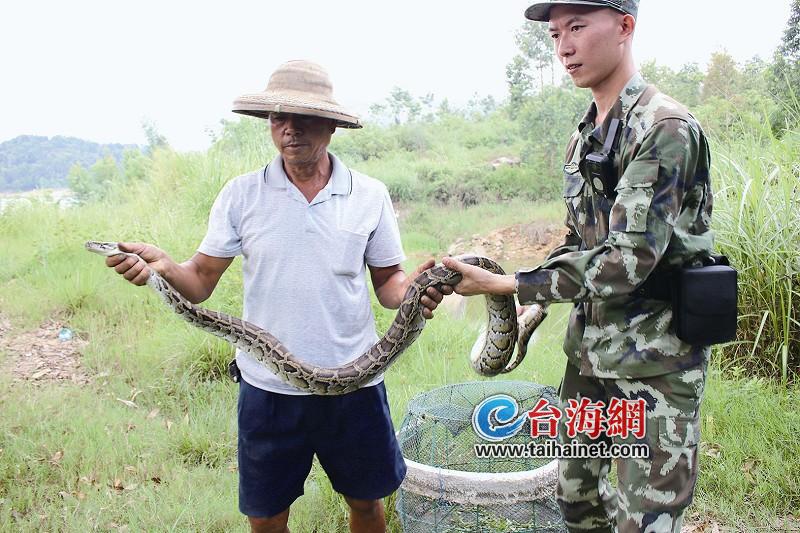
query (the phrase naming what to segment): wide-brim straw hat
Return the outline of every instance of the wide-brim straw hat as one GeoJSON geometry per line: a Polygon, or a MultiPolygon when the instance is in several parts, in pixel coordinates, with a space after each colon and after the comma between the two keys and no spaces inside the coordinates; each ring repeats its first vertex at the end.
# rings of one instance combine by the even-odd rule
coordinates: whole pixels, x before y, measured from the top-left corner
{"type": "Polygon", "coordinates": [[[316,116],[335,120],[338,127],[351,128],[361,128],[362,126],[358,117],[338,104],[333,97],[333,89],[328,73],[318,64],[303,60],[293,60],[285,63],[276,69],[270,78],[266,89],[259,93],[242,95],[234,100],[232,112],[263,118],[269,118],[269,113],[287,113],[316,116]]]}

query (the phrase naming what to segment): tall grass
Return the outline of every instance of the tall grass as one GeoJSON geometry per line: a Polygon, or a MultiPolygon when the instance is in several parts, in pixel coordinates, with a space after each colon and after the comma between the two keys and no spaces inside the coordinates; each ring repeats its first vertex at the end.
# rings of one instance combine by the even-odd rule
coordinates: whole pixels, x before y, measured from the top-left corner
{"type": "Polygon", "coordinates": [[[746,368],[760,375],[775,377],[785,382],[797,378],[800,368],[800,217],[800,133],[790,130],[781,138],[776,138],[768,126],[753,125],[743,131],[740,138],[716,146],[714,172],[716,190],[713,219],[719,250],[728,256],[739,272],[740,314],[737,342],[725,347],[720,353],[726,365],[746,368]]]}

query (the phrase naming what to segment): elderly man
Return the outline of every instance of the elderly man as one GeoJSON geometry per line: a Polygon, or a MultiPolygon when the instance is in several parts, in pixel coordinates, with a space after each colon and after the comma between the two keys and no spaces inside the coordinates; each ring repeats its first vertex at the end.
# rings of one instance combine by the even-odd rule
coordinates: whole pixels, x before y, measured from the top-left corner
{"type": "MultiPolygon", "coordinates": [[[[570,531],[680,532],[684,510],[691,501],[697,475],[700,414],[710,342],[690,340],[676,331],[673,309],[665,298],[674,273],[686,266],[699,266],[712,252],[710,166],[709,148],[701,127],[685,107],[646,84],[635,68],[631,50],[639,0],[555,0],[535,3],[525,12],[528,19],[548,22],[557,55],[576,86],[590,89],[594,99],[568,144],[564,170],[567,236],[538,268],[518,271],[516,276],[497,276],[446,257],[444,264],[464,274],[455,291],[465,295],[485,293],[518,294],[520,302],[574,302],[564,346],[568,361],[561,387],[562,403],[581,399],[604,405],[646,405],[646,432],[638,441],[648,445],[649,459],[619,459],[616,494],[608,481],[610,457],[560,460],[557,497],[570,531]]],[[[559,437],[565,442],[591,442],[586,435],[571,436],[562,423],[559,437]]],[[[636,441],[632,435],[602,435],[603,440],[617,444],[636,441]]]]}
{"type": "MultiPolygon", "coordinates": [[[[413,277],[433,265],[432,259],[407,277],[400,265],[404,258],[394,211],[385,185],[348,167],[326,150],[336,127],[360,128],[359,120],[335,102],[329,77],[321,67],[308,61],[291,61],[280,66],[272,75],[265,91],[236,98],[233,112],[269,119],[272,139],[280,154],[263,168],[232,180],[220,191],[210,214],[207,234],[192,259],[178,265],[155,246],[120,242],[120,249],[140,255],[147,263],[123,256],[108,257],[107,264],[137,286],[146,282],[149,267],[156,270],[193,303],[206,300],[235,256],[244,255],[244,318],[272,333],[299,359],[321,367],[340,367],[361,354],[377,341],[366,278],[367,265],[378,301],[386,308],[397,309],[413,277]]],[[[353,532],[385,531],[382,498],[397,490],[405,474],[405,464],[396,440],[381,375],[356,392],[339,396],[310,396],[283,382],[247,354],[237,350],[236,360],[241,376],[238,410],[239,439],[240,511],[248,516],[253,532],[286,532],[291,502],[301,495],[315,454],[337,492],[342,494],[350,508],[350,527],[353,532]]],[[[423,299],[423,316],[430,319],[443,294],[431,288],[423,299]]]]}

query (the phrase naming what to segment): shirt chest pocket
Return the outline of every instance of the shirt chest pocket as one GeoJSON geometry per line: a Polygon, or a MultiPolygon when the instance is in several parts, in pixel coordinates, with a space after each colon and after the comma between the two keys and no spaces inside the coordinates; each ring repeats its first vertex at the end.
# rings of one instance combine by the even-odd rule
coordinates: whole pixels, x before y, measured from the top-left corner
{"type": "Polygon", "coordinates": [[[359,274],[364,267],[366,247],[369,235],[339,229],[336,236],[337,240],[337,253],[334,254],[333,263],[333,272],[338,275],[353,277],[359,274]]]}
{"type": "Polygon", "coordinates": [[[656,159],[645,161],[634,161],[629,164],[615,189],[617,196],[611,211],[609,227],[611,231],[622,232],[646,232],[648,215],[654,195],[654,186],[658,179],[659,163],[656,159]]]}

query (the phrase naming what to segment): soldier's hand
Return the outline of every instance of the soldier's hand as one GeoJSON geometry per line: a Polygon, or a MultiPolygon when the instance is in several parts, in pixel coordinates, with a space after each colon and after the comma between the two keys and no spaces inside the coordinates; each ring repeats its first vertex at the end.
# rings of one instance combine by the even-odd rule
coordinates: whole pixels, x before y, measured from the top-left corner
{"type": "Polygon", "coordinates": [[[151,268],[157,272],[163,273],[171,260],[164,251],[154,246],[143,243],[128,243],[120,242],[117,247],[122,251],[138,255],[141,259],[134,256],[118,255],[111,256],[106,258],[106,265],[112,268],[130,282],[139,286],[146,284],[151,268]]]}
{"type": "MultiPolygon", "coordinates": [[[[433,319],[433,312],[441,302],[444,296],[453,293],[453,287],[444,284],[440,289],[433,287],[429,287],[421,298],[421,303],[423,307],[422,312],[424,318],[429,319],[433,319]]],[[[429,260],[419,265],[407,278],[409,284],[420,274],[426,270],[434,266],[435,263],[433,259],[429,260]]]]}
{"type": "Polygon", "coordinates": [[[466,264],[454,257],[445,257],[442,261],[445,267],[458,272],[462,275],[462,279],[454,288],[455,292],[463,296],[470,296],[482,294],[513,294],[515,282],[513,276],[495,274],[479,267],[466,264]]]}

